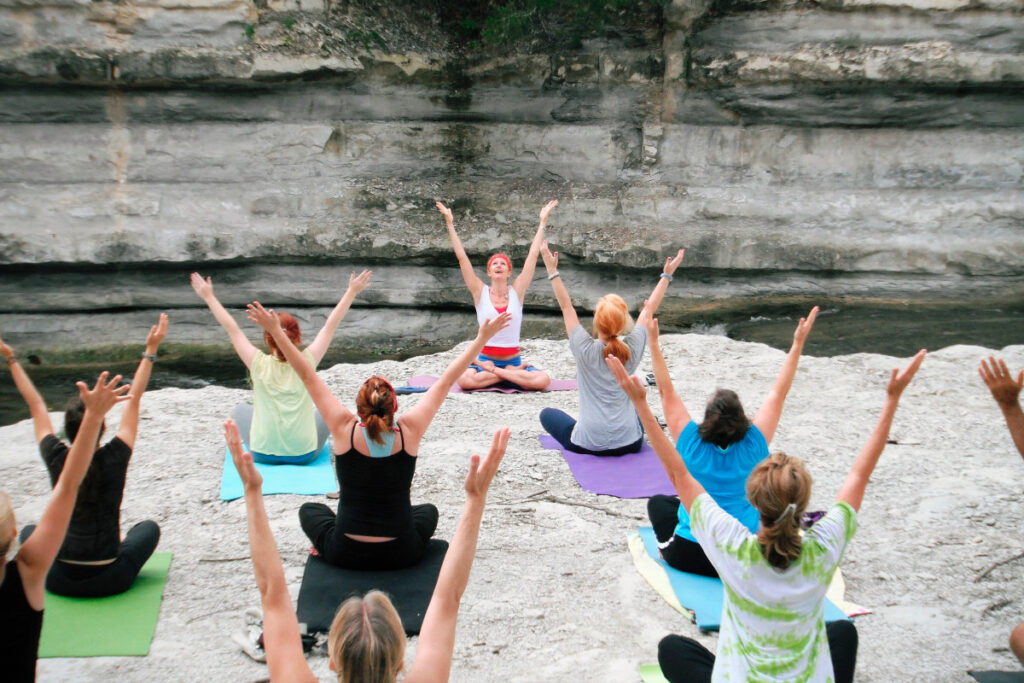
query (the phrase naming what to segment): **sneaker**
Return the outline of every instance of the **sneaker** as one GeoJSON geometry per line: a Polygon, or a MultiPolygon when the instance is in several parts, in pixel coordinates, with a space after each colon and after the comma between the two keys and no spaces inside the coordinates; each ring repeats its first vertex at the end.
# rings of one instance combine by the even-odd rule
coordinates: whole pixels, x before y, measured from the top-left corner
{"type": "Polygon", "coordinates": [[[244,653],[256,662],[266,663],[266,654],[262,646],[262,629],[257,629],[251,626],[232,635],[232,639],[240,648],[244,653]]]}

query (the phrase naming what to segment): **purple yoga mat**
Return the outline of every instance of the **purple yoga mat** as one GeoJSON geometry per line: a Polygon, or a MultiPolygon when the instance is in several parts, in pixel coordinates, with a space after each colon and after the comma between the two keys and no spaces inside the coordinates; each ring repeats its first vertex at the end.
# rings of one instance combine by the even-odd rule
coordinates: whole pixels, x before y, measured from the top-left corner
{"type": "Polygon", "coordinates": [[[567,451],[550,435],[543,434],[538,436],[542,447],[561,451],[579,485],[590,492],[624,498],[647,498],[657,494],[674,495],[676,492],[652,448],[645,442],[640,452],[613,457],[588,455],[567,451]]]}
{"type": "MultiPolygon", "coordinates": [[[[509,394],[514,393],[537,393],[528,390],[504,387],[488,387],[467,392],[461,388],[455,383],[449,393],[464,393],[497,392],[509,394]]],[[[568,391],[577,389],[577,384],[576,380],[563,380],[553,379],[547,388],[541,392],[560,391],[568,391]]],[[[408,379],[408,385],[415,387],[430,387],[438,381],[438,377],[428,376],[416,376],[408,379]]]]}

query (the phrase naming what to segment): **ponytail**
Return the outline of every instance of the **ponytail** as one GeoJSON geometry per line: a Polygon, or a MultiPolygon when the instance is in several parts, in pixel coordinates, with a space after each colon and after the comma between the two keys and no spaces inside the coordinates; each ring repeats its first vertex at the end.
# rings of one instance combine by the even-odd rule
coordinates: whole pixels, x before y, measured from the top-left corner
{"type": "Polygon", "coordinates": [[[594,332],[599,338],[604,337],[609,339],[603,351],[603,356],[614,355],[624,364],[630,359],[631,355],[629,348],[618,337],[631,329],[632,323],[625,300],[615,294],[607,294],[597,302],[594,315],[594,332]]]}
{"type": "Polygon", "coordinates": [[[746,487],[747,498],[760,514],[760,525],[757,536],[763,556],[770,565],[779,569],[785,569],[800,557],[802,546],[800,531],[800,520],[809,503],[811,488],[811,478],[800,459],[778,452],[771,454],[755,467],[748,479],[746,487]]]}
{"type": "Polygon", "coordinates": [[[391,384],[384,378],[377,376],[372,376],[361,387],[356,400],[358,415],[366,428],[368,437],[377,444],[384,445],[383,434],[392,429],[394,422],[394,414],[397,408],[397,397],[391,384]]]}

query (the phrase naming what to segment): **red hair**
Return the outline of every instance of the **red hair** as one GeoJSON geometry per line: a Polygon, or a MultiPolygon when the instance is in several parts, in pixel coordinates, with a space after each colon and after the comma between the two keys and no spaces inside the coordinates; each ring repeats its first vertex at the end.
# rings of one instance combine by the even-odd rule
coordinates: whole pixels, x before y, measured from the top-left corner
{"type": "MultiPolygon", "coordinates": [[[[278,316],[281,328],[296,347],[301,344],[302,337],[298,322],[295,317],[288,313],[279,312],[278,316]]],[[[269,332],[264,331],[264,340],[271,352],[271,355],[279,359],[283,359],[283,355],[269,332]]]]}
{"type": "Polygon", "coordinates": [[[367,434],[370,439],[379,444],[384,445],[383,434],[394,426],[394,414],[397,409],[397,396],[391,384],[385,378],[375,375],[366,380],[358,392],[356,400],[357,412],[367,430],[367,434]]]}
{"type": "Polygon", "coordinates": [[[594,314],[594,327],[596,334],[609,338],[603,351],[604,358],[613,353],[624,365],[628,361],[631,355],[628,346],[619,339],[619,335],[627,332],[631,322],[628,312],[628,307],[624,300],[616,294],[607,294],[597,302],[594,314]]]}

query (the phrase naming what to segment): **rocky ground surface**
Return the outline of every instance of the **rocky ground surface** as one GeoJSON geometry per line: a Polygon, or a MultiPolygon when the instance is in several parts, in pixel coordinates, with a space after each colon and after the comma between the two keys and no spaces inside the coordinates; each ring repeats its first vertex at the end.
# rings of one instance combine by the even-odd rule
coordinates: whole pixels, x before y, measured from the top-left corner
{"type": "MultiPolygon", "coordinates": [[[[451,395],[424,440],[413,490],[413,502],[432,501],[441,509],[438,537],[451,538],[463,498],[462,481],[470,453],[486,449],[493,428],[508,424],[514,429],[506,457],[492,487],[472,576],[461,610],[452,677],[453,681],[638,681],[638,665],[656,661],[658,640],[670,631],[695,636],[714,650],[718,637],[702,634],[654,594],[634,569],[626,547],[626,534],[645,522],[645,501],[596,496],[580,489],[559,454],[539,448],[537,414],[544,405],[577,411],[576,392],[527,395],[451,395]]],[[[981,579],[986,569],[1021,552],[1024,512],[1019,499],[1024,470],[997,409],[974,369],[989,349],[957,345],[931,354],[903,398],[888,446],[866,495],[858,533],[842,564],[849,598],[875,611],[856,620],[860,637],[858,681],[966,681],[968,668],[1020,670],[1006,646],[1010,628],[1024,618],[1024,561],[1002,563],[981,579]]],[[[243,625],[243,610],[258,603],[247,547],[244,503],[218,500],[223,449],[221,422],[246,391],[210,387],[160,390],[145,396],[136,453],[129,473],[122,514],[124,525],[152,517],[162,526],[161,549],[175,553],[155,638],[148,657],[45,660],[39,664],[39,680],[259,680],[267,671],[241,654],[229,637],[243,625]]],[[[858,354],[831,358],[804,357],[772,447],[805,458],[815,479],[814,507],[827,507],[876,419],[889,370],[904,361],[879,355],[858,354]]],[[[768,391],[784,355],[769,347],[710,336],[670,335],[663,342],[678,389],[691,410],[699,414],[706,398],[717,386],[736,388],[751,414],[768,391]]],[[[30,422],[0,429],[6,447],[0,466],[0,480],[12,495],[20,524],[38,521],[50,487],[36,451],[30,422]]],[[[350,406],[359,383],[371,373],[382,373],[398,382],[417,374],[439,374],[454,355],[450,352],[398,362],[336,366],[322,373],[336,394],[350,406]]],[[[300,530],[295,510],[310,497],[271,496],[265,500],[294,597],[309,544],[300,530]]],[[[527,342],[525,356],[558,377],[573,377],[573,361],[563,340],[527,342]]],[[[1013,367],[1024,367],[1024,345],[1001,350],[1013,367]]],[[[320,678],[329,679],[326,657],[312,656],[309,661],[320,678]]],[[[402,397],[403,410],[418,399],[402,397]]],[[[416,654],[412,639],[406,662],[416,654]]]]}

